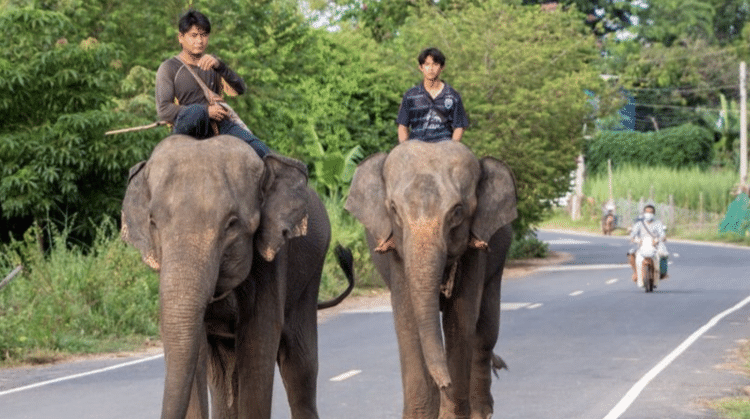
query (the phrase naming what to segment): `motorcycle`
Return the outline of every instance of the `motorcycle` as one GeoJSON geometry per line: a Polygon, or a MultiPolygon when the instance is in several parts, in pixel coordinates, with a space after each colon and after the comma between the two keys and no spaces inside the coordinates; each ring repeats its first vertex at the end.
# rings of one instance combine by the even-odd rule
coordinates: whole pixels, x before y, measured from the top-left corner
{"type": "Polygon", "coordinates": [[[602,224],[602,231],[603,235],[611,235],[615,228],[616,228],[617,220],[616,216],[610,212],[603,216],[601,224],[602,224]]]}
{"type": "MultiPolygon", "coordinates": [[[[640,257],[641,261],[640,266],[636,265],[642,278],[642,285],[646,293],[653,292],[653,289],[657,287],[662,276],[662,271],[666,272],[666,266],[667,260],[665,256],[660,257],[658,248],[659,240],[651,237],[647,237],[636,241],[639,245],[637,253],[640,257]]],[[[639,286],[641,285],[639,280],[639,286]]]]}

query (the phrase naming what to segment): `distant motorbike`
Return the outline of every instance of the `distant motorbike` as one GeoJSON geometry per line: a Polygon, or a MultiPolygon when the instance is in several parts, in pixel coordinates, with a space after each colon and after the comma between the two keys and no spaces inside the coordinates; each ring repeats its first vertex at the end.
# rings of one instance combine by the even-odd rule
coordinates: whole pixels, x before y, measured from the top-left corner
{"type": "Polygon", "coordinates": [[[610,212],[606,214],[602,217],[602,233],[605,235],[611,235],[616,227],[616,222],[617,220],[614,214],[610,212]]]}
{"type": "MultiPolygon", "coordinates": [[[[638,252],[637,252],[641,257],[636,259],[643,259],[638,267],[643,281],[642,285],[646,293],[653,292],[653,289],[657,287],[661,276],[661,268],[660,263],[656,263],[659,259],[658,250],[658,246],[659,240],[649,237],[640,240],[638,252]]],[[[639,280],[639,287],[641,284],[639,280]]]]}

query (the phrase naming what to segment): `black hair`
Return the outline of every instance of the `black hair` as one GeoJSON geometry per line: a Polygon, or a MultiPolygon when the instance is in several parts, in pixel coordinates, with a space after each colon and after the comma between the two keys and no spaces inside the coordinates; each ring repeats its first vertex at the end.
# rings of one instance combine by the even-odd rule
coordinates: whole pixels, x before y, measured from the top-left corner
{"type": "Polygon", "coordinates": [[[439,49],[432,47],[424,49],[419,55],[418,60],[420,66],[424,64],[425,61],[428,56],[432,57],[433,61],[438,64],[442,67],[445,65],[445,57],[439,49]]]}
{"type": "Polygon", "coordinates": [[[646,206],[645,204],[643,211],[644,209],[644,213],[646,209],[651,208],[654,212],[655,214],[655,206],[651,204],[647,204],[646,206]]]}
{"type": "Polygon", "coordinates": [[[181,16],[178,23],[178,29],[181,34],[185,34],[194,26],[196,26],[207,33],[211,33],[211,25],[209,20],[206,16],[199,12],[195,10],[191,9],[181,16]]]}

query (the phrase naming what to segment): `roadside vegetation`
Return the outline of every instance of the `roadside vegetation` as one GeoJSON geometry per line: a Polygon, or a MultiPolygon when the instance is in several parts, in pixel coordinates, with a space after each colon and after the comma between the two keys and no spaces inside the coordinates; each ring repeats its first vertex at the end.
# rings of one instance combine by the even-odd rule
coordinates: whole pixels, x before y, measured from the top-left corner
{"type": "MultiPolygon", "coordinates": [[[[742,389],[742,396],[724,398],[712,402],[711,407],[721,414],[723,418],[730,419],[750,419],[750,387],[746,387],[742,389]]],[[[738,351],[741,358],[737,367],[740,371],[746,375],[750,375],[750,345],[745,342],[738,351]]]]}
{"type": "MultiPolygon", "coordinates": [[[[16,266],[23,265],[23,272],[0,290],[0,347],[0,366],[9,366],[21,363],[46,363],[75,354],[97,353],[138,349],[154,344],[159,340],[158,320],[159,314],[158,275],[143,263],[138,251],[121,240],[114,220],[108,220],[98,227],[92,244],[70,244],[69,230],[46,232],[52,239],[48,249],[41,252],[38,241],[43,232],[35,225],[19,240],[0,245],[0,280],[16,266]]],[[[355,261],[356,295],[384,289],[384,285],[370,262],[369,250],[361,238],[364,232],[360,224],[342,210],[344,201],[340,198],[330,198],[325,201],[332,223],[333,244],[347,242],[355,261]]],[[[320,300],[337,296],[347,285],[333,252],[329,250],[320,289],[320,300]]],[[[510,258],[541,257],[546,256],[546,245],[531,235],[514,242],[510,258]]]]}
{"type": "MultiPolygon", "coordinates": [[[[725,214],[728,206],[734,198],[733,192],[736,188],[738,175],[735,170],[724,168],[711,168],[704,170],[696,167],[683,169],[663,167],[641,167],[627,165],[613,170],[613,194],[617,208],[618,226],[613,235],[626,235],[626,229],[636,217],[645,203],[656,204],[658,217],[668,225],[668,238],[723,242],[746,245],[750,245],[750,237],[729,233],[719,233],[719,225],[725,214]]],[[[579,220],[572,221],[569,214],[563,207],[554,209],[550,217],[540,224],[541,228],[570,229],[595,233],[601,233],[602,208],[609,199],[609,176],[604,172],[587,177],[584,186],[584,199],[579,220]]]]}
{"type": "MultiPolygon", "coordinates": [[[[154,79],[159,63],[177,53],[175,21],[190,6],[207,12],[212,21],[211,50],[243,77],[250,91],[227,99],[258,136],[278,152],[307,162],[311,183],[324,201],[332,223],[333,241],[353,250],[358,293],[383,286],[372,267],[362,227],[342,209],[355,165],[370,154],[388,150],[396,143],[395,119],[403,92],[421,79],[415,58],[423,47],[437,46],[449,57],[442,77],[462,94],[471,125],[463,140],[476,154],[501,158],[516,172],[519,217],[509,258],[544,257],[548,248],[534,236],[534,227],[557,227],[599,231],[600,206],[609,195],[601,171],[590,179],[583,219],[572,224],[553,208],[553,202],[567,192],[576,156],[584,150],[599,169],[613,158],[618,176],[615,193],[620,199],[647,197],[667,205],[671,193],[675,206],[708,214],[720,214],[727,203],[738,147],[736,62],[750,58],[745,23],[748,8],[734,0],[723,7],[684,7],[678,2],[654,2],[644,9],[633,2],[546,1],[468,0],[337,0],[331,1],[261,0],[131,1],[127,2],[2,0],[0,22],[9,35],[0,40],[0,175],[0,279],[20,264],[24,270],[0,291],[0,365],[48,360],[66,354],[129,349],[158,339],[158,277],[141,262],[139,253],[119,240],[119,213],[129,167],[147,158],[155,144],[169,132],[163,128],[104,137],[106,130],[154,123],[154,79]],[[628,168],[629,163],[646,161],[638,149],[674,168],[697,163],[690,171],[628,168]],[[623,104],[641,104],[631,127],[617,111],[623,104]],[[312,24],[312,11],[332,18],[321,27],[312,24]],[[632,40],[606,35],[632,28],[632,40]],[[649,26],[629,27],[639,20],[649,26]],[[601,74],[619,75],[605,81],[601,74]],[[727,167],[711,173],[710,166],[727,167]]],[[[671,236],[718,240],[713,219],[672,226],[671,236]]],[[[346,283],[331,251],[327,257],[320,299],[337,295],[346,283]]]]}

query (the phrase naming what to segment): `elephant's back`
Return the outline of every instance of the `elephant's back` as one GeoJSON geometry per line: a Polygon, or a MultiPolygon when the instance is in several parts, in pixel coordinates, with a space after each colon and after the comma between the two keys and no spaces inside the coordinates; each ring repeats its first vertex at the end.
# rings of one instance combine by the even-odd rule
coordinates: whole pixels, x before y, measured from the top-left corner
{"type": "Polygon", "coordinates": [[[149,160],[162,162],[161,167],[169,167],[174,168],[179,167],[196,172],[221,172],[240,173],[255,172],[260,176],[264,166],[263,161],[251,147],[243,141],[233,136],[221,135],[202,140],[198,140],[189,136],[176,134],[165,138],[155,147],[149,160]]]}

